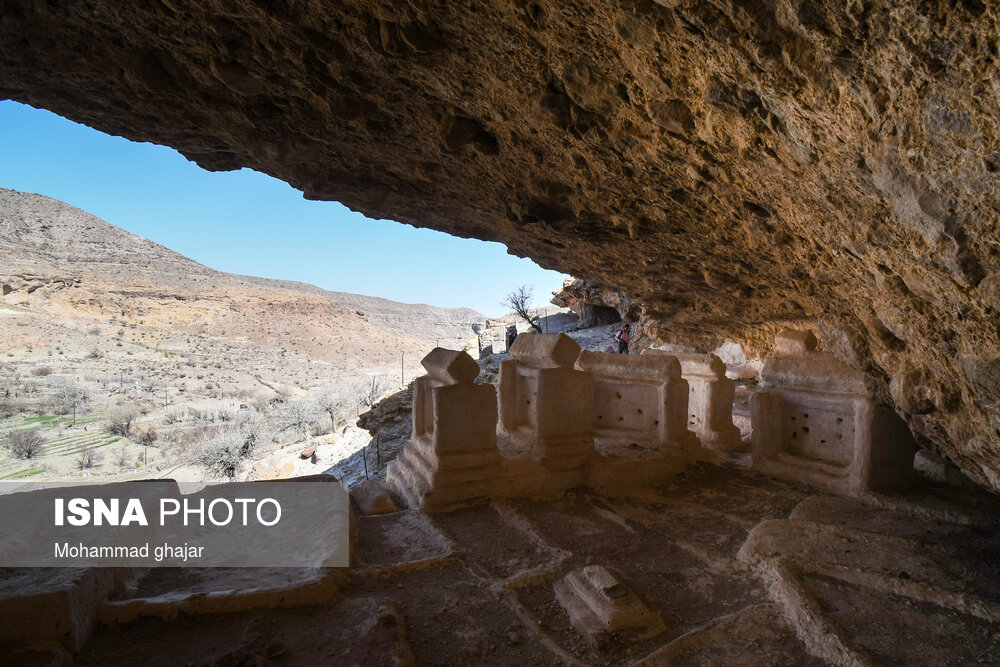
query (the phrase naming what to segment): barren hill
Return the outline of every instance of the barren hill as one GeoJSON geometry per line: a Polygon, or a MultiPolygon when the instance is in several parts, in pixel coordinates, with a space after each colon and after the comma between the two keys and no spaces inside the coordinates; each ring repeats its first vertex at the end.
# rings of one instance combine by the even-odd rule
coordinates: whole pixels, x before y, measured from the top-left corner
{"type": "Polygon", "coordinates": [[[382,372],[398,374],[401,354],[407,369],[414,369],[421,355],[439,342],[451,345],[474,336],[473,324],[485,321],[484,316],[470,309],[444,309],[421,304],[402,304],[379,298],[326,291],[311,285],[218,272],[151,241],[125,231],[72,206],[41,195],[0,189],[0,283],[7,317],[0,318],[0,329],[11,346],[25,345],[24,354],[47,344],[61,345],[60,355],[84,353],[98,341],[85,340],[87,335],[104,338],[116,331],[121,342],[142,346],[145,357],[155,351],[208,355],[204,348],[222,344],[248,373],[270,375],[274,381],[286,381],[274,360],[278,356],[297,359],[301,364],[324,362],[324,373],[382,372]]]}

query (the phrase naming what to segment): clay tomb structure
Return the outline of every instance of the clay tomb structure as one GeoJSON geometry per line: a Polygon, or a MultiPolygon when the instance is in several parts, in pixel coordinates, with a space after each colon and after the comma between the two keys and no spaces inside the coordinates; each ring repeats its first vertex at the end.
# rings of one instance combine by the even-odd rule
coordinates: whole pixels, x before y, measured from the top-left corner
{"type": "Polygon", "coordinates": [[[496,390],[492,385],[476,385],[474,381],[479,373],[479,367],[467,353],[435,348],[421,362],[428,374],[416,378],[413,393],[412,421],[413,425],[411,441],[387,469],[387,482],[398,490],[412,506],[454,503],[465,499],[490,495],[493,483],[500,475],[496,436],[497,409],[496,390]]]}
{"type": "Polygon", "coordinates": [[[660,484],[701,457],[697,436],[687,428],[688,389],[676,359],[665,355],[633,356],[585,352],[565,334],[525,334],[518,337],[511,349],[512,358],[501,363],[498,393],[489,385],[475,385],[478,367],[468,354],[436,348],[422,362],[429,374],[416,380],[412,413],[414,434],[397,459],[389,464],[386,481],[411,507],[442,508],[483,497],[554,497],[581,485],[605,492],[660,484]]]}
{"type": "Polygon", "coordinates": [[[593,446],[593,430],[591,419],[594,390],[594,378],[588,373],[573,368],[580,353],[580,346],[564,334],[521,334],[509,350],[512,358],[501,363],[499,387],[501,437],[507,451],[526,454],[553,472],[573,474],[583,468],[593,446]]]}
{"type": "Polygon", "coordinates": [[[647,607],[635,594],[604,566],[590,565],[577,570],[572,571],[553,585],[556,598],[566,611],[573,626],[595,649],[612,640],[623,641],[634,641],[655,636],[666,629],[661,618],[647,607]]]}
{"type": "Polygon", "coordinates": [[[594,398],[592,414],[595,442],[609,453],[627,447],[638,449],[649,448],[655,451],[674,448],[681,449],[697,444],[697,438],[687,427],[688,403],[688,383],[681,376],[681,367],[676,358],[664,355],[628,355],[582,351],[576,362],[576,368],[591,374],[594,379],[594,398]]]}
{"type": "Polygon", "coordinates": [[[874,401],[865,387],[863,374],[838,361],[828,353],[816,351],[817,341],[811,331],[784,331],[776,337],[777,355],[765,362],[761,375],[765,387],[751,398],[753,466],[762,471],[829,490],[851,493],[904,490],[913,482],[915,446],[910,430],[895,413],[874,401]]]}
{"type": "MultiPolygon", "coordinates": [[[[740,430],[733,424],[733,406],[735,398],[736,382],[726,376],[726,366],[718,356],[711,354],[680,353],[673,355],[680,364],[681,374],[690,387],[688,406],[688,425],[697,435],[704,446],[721,451],[730,452],[748,451],[741,438],[740,430]]],[[[671,355],[663,350],[648,348],[641,353],[645,355],[671,355]]]]}
{"type": "MultiPolygon", "coordinates": [[[[417,379],[414,391],[412,441],[389,467],[386,481],[414,507],[445,507],[477,498],[512,496],[553,496],[580,485],[607,492],[658,484],[706,455],[699,445],[731,453],[745,449],[731,418],[736,383],[725,376],[725,366],[716,355],[685,355],[683,364],[693,381],[693,407],[689,411],[689,390],[678,358],[662,350],[647,350],[640,356],[583,351],[565,334],[526,334],[518,337],[511,350],[512,358],[501,363],[498,395],[490,385],[475,385],[479,367],[466,353],[435,348],[422,362],[429,374],[417,379]]],[[[913,482],[916,446],[907,425],[892,411],[876,402],[866,388],[862,374],[817,349],[818,341],[810,330],[784,330],[775,337],[776,355],[764,363],[761,388],[751,398],[753,466],[761,471],[830,491],[856,495],[905,490],[913,482]]]]}

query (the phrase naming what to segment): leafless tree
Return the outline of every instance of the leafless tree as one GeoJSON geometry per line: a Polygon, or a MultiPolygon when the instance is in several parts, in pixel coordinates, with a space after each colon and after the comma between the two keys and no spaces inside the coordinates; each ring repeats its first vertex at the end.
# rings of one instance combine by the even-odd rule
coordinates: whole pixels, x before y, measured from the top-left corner
{"type": "Polygon", "coordinates": [[[23,411],[24,407],[23,403],[20,399],[6,398],[0,398],[0,418],[8,418],[23,411]]]}
{"type": "Polygon", "coordinates": [[[353,405],[351,393],[342,385],[335,387],[330,387],[318,394],[316,401],[317,407],[328,415],[331,421],[331,431],[336,429],[336,425],[337,419],[348,412],[353,405]]]}
{"type": "Polygon", "coordinates": [[[123,437],[129,437],[131,433],[133,425],[140,412],[131,406],[119,406],[110,410],[107,416],[108,422],[107,429],[111,434],[123,437]]]}
{"type": "Polygon", "coordinates": [[[76,414],[77,409],[85,408],[85,404],[89,401],[89,394],[85,391],[78,388],[67,378],[58,378],[51,384],[51,394],[50,411],[55,414],[63,415],[72,412],[76,414]]]}
{"type": "Polygon", "coordinates": [[[102,458],[102,454],[96,451],[92,448],[88,446],[83,448],[80,452],[80,454],[76,461],[76,465],[79,470],[83,470],[91,468],[98,464],[102,458]]]}
{"type": "Polygon", "coordinates": [[[530,306],[533,295],[533,288],[523,285],[507,294],[506,299],[500,304],[504,307],[508,307],[533,328],[537,333],[544,333],[541,327],[538,323],[538,317],[530,314],[530,306]]]}
{"type": "Polygon", "coordinates": [[[15,368],[4,366],[0,371],[0,391],[6,397],[17,396],[21,383],[21,379],[20,375],[15,368]]]}
{"type": "Polygon", "coordinates": [[[130,467],[131,458],[124,444],[122,446],[113,451],[113,459],[115,464],[120,471],[130,467]]]}
{"type": "Polygon", "coordinates": [[[238,426],[221,431],[205,441],[196,455],[195,462],[215,474],[231,479],[236,479],[244,467],[262,438],[263,431],[259,422],[247,421],[238,426]]]}
{"type": "Polygon", "coordinates": [[[370,382],[363,382],[360,401],[364,407],[370,407],[379,401],[382,397],[393,385],[382,376],[373,376],[370,382]]]}
{"type": "Polygon", "coordinates": [[[285,402],[277,412],[275,423],[280,431],[290,431],[302,434],[303,438],[308,438],[310,430],[319,417],[319,412],[315,404],[305,399],[298,399],[285,402]]]}
{"type": "Polygon", "coordinates": [[[40,433],[35,430],[12,432],[7,438],[6,447],[12,456],[17,459],[30,459],[41,452],[44,440],[40,433]]]}
{"type": "Polygon", "coordinates": [[[150,427],[143,429],[139,429],[138,436],[139,443],[145,446],[152,446],[156,441],[158,437],[158,433],[155,427],[150,426],[150,427]]]}

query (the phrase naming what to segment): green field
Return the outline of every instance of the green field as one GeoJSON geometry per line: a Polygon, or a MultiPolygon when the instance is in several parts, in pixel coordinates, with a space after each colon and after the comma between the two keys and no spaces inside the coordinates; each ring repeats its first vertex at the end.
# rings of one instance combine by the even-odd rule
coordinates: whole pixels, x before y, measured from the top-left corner
{"type": "Polygon", "coordinates": [[[36,459],[52,456],[76,456],[86,448],[99,449],[120,442],[122,438],[108,433],[96,423],[103,419],[103,413],[91,413],[84,417],[78,418],[74,426],[72,416],[45,415],[14,419],[0,420],[0,440],[12,432],[33,431],[41,431],[44,441],[40,452],[31,460],[17,460],[5,455],[4,451],[0,448],[0,480],[16,480],[28,478],[45,473],[45,469],[41,463],[35,463],[36,459]]]}
{"type": "Polygon", "coordinates": [[[40,468],[29,468],[22,470],[0,477],[0,480],[16,480],[23,479],[43,473],[45,471],[40,468]]]}

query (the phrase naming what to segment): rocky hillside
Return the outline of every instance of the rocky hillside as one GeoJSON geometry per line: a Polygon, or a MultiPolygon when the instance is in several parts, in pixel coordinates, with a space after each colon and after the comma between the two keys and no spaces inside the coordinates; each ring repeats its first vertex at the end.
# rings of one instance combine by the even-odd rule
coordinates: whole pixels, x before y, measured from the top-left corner
{"type": "Polygon", "coordinates": [[[325,362],[334,373],[389,371],[398,377],[401,353],[407,368],[414,368],[422,355],[440,340],[450,343],[474,336],[472,324],[486,320],[483,315],[468,309],[447,309],[399,303],[373,297],[326,291],[310,285],[217,272],[151,241],[132,234],[73,207],[44,196],[0,189],[0,283],[8,314],[19,313],[22,317],[0,317],[0,328],[11,344],[41,343],[49,335],[60,341],[58,328],[84,333],[102,328],[128,342],[191,353],[192,336],[217,339],[229,345],[294,354],[325,362]],[[32,316],[32,327],[23,328],[27,314],[32,316]]]}

